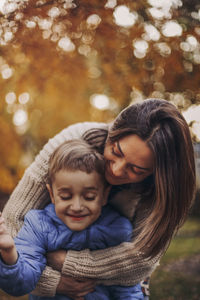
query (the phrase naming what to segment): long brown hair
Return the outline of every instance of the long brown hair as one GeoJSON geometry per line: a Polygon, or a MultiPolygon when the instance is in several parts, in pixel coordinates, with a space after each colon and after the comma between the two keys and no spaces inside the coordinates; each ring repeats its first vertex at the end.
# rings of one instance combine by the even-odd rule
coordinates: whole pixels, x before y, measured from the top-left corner
{"type": "Polygon", "coordinates": [[[149,145],[154,154],[154,173],[139,184],[132,184],[132,187],[141,194],[142,198],[137,209],[136,214],[134,230],[134,239],[135,249],[143,252],[146,257],[153,257],[166,249],[174,234],[184,222],[192,203],[195,190],[195,171],[194,154],[192,142],[188,125],[183,117],[175,106],[167,101],[159,99],[147,99],[140,103],[134,104],[123,110],[114,121],[108,133],[108,139],[113,142],[131,134],[136,134],[149,145]]]}

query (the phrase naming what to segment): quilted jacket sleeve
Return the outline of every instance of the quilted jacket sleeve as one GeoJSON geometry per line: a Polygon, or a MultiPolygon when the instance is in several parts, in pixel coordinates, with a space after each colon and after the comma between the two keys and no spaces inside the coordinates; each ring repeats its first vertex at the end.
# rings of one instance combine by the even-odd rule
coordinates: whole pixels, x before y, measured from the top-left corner
{"type": "Polygon", "coordinates": [[[42,223],[38,215],[34,211],[30,211],[25,218],[25,222],[18,235],[15,239],[15,243],[17,248],[18,254],[18,259],[15,265],[6,265],[0,260],[0,284],[1,288],[9,294],[15,296],[19,296],[24,295],[32,291],[35,287],[45,267],[46,263],[44,242],[43,238],[42,229],[42,223]]]}

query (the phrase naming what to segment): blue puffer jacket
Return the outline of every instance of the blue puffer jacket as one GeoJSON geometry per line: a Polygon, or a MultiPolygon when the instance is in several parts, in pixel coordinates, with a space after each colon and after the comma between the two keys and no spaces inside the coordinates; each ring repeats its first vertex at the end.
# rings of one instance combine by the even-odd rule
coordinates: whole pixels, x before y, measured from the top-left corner
{"type": "MultiPolygon", "coordinates": [[[[25,218],[24,224],[15,240],[19,256],[16,265],[6,265],[0,259],[0,287],[6,292],[12,295],[17,296],[23,295],[31,292],[35,287],[40,276],[46,265],[46,252],[54,251],[59,249],[74,250],[79,250],[88,249],[93,250],[102,249],[120,244],[121,242],[130,241],[132,232],[132,225],[126,218],[121,216],[108,205],[103,207],[101,215],[96,222],[86,229],[82,231],[71,231],[56,215],[53,203],[48,205],[44,210],[32,210],[28,212],[25,218]]],[[[85,299],[90,300],[127,299],[138,300],[144,298],[139,284],[133,287],[111,286],[98,286],[94,292],[87,295],[85,299]]],[[[53,298],[41,297],[30,295],[30,299],[41,299],[45,300],[49,299],[64,300],[70,299],[65,296],[57,295],[53,298]]]]}

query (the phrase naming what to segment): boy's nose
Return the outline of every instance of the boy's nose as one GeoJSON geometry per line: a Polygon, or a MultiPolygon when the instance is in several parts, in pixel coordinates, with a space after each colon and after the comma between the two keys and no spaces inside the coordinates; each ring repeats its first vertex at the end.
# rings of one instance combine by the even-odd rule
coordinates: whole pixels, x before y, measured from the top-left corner
{"type": "Polygon", "coordinates": [[[73,202],[71,206],[71,209],[75,211],[81,211],[82,210],[82,206],[81,199],[79,197],[75,197],[73,200],[73,202]]]}

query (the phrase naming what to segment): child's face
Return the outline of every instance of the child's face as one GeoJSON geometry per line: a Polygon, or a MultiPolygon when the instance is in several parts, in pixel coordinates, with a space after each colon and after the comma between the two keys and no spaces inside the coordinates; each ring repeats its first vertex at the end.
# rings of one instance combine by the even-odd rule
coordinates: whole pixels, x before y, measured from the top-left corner
{"type": "Polygon", "coordinates": [[[60,170],[55,175],[54,180],[51,187],[47,185],[48,190],[49,190],[52,202],[55,206],[56,215],[72,230],[77,231],[83,230],[92,224],[100,215],[102,206],[106,204],[106,196],[104,192],[104,185],[100,176],[97,172],[93,172],[89,174],[85,172],[80,171],[76,171],[60,170]]]}

